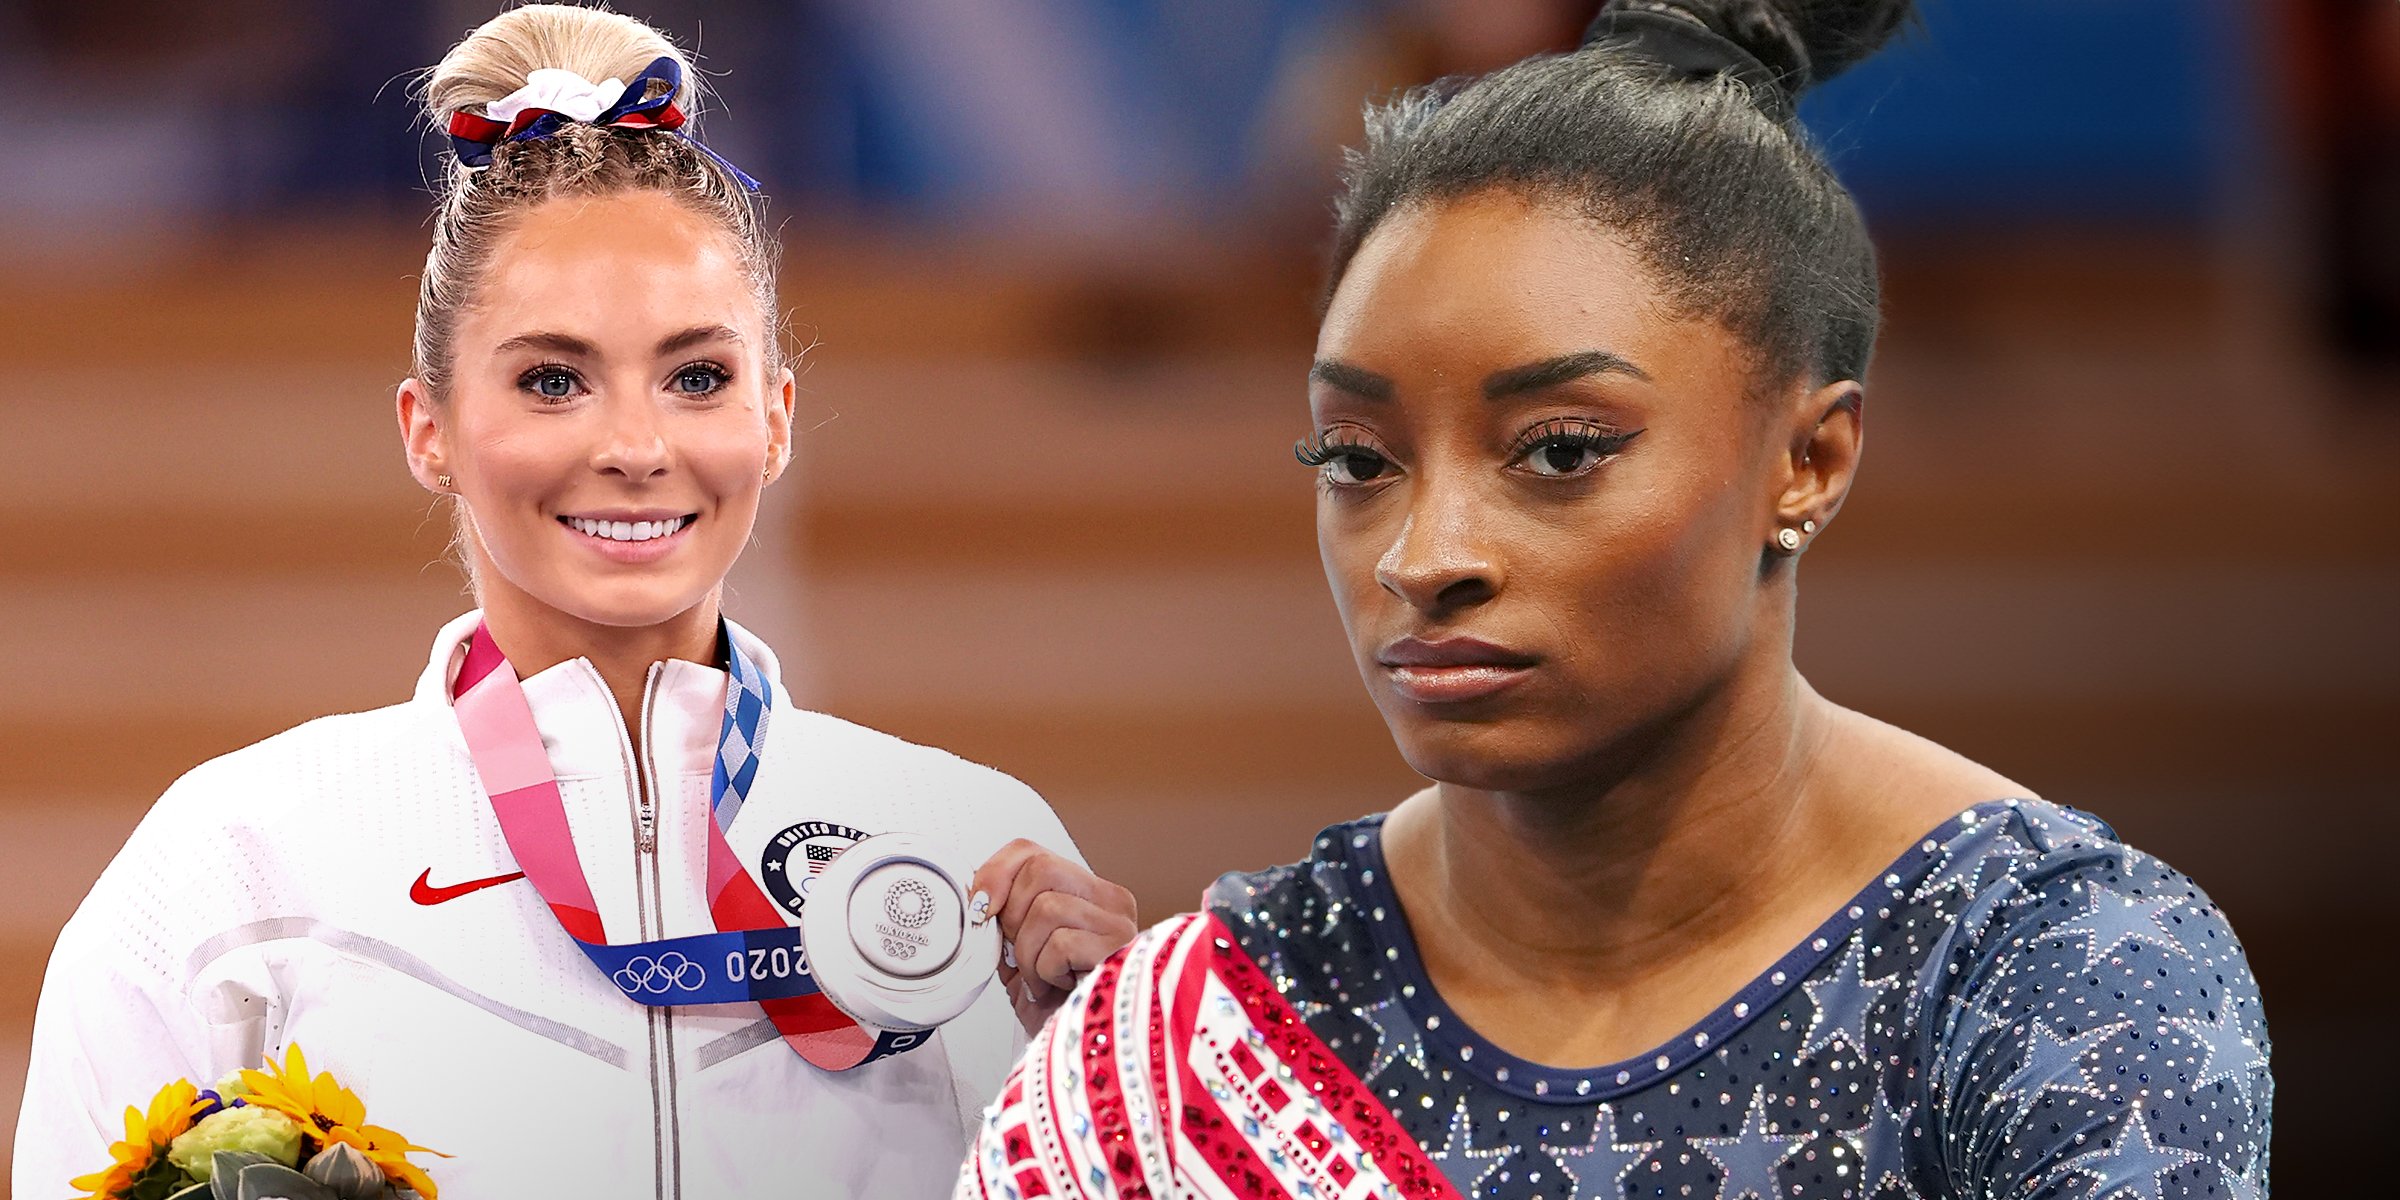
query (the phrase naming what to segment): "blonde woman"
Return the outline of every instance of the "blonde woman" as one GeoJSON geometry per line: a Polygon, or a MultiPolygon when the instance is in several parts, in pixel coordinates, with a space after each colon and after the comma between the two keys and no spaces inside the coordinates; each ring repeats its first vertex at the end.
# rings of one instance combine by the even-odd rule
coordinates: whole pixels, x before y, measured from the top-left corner
{"type": "Polygon", "coordinates": [[[468,36],[431,73],[426,100],[459,155],[438,211],[417,314],[415,374],[398,387],[397,412],[411,473],[454,501],[480,607],[439,631],[412,700],[373,712],[327,717],[198,767],[163,796],[62,933],[42,991],[13,1194],[46,1198],[106,1160],[124,1110],[176,1077],[206,1083],[294,1044],[360,1094],[373,1120],[447,1154],[431,1172],[450,1198],[550,1196],[936,1195],[947,1190],[976,1119],[1026,1039],[1072,982],[1134,934],[1131,895],[1093,876],[1042,799],[1002,774],[792,705],[771,650],[720,615],[721,586],[790,450],[794,379],[777,349],[775,255],[746,178],[688,135],[697,100],[683,54],[644,23],[598,10],[541,4],[508,11],[468,36]],[[947,983],[950,1013],[846,1000],[825,965],[831,943],[790,933],[853,842],[906,834],[879,928],[856,951],[910,981],[922,933],[943,928],[974,977],[947,983]],[[967,947],[989,919],[999,987],[967,947]]]}

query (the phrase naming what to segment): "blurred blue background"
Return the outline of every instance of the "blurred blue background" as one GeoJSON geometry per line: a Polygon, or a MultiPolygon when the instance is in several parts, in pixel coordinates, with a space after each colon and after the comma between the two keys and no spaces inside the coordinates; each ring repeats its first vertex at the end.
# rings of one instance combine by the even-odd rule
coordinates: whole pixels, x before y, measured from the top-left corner
{"type": "Polygon", "coordinates": [[[1937,3],[1916,35],[1807,96],[1804,119],[1826,146],[1847,183],[1882,221],[2012,223],[2096,220],[2204,222],[2224,214],[2236,169],[2260,156],[2262,80],[2254,15],[2240,0],[2014,0],[2002,3],[1937,3]]]}
{"type": "MultiPolygon", "coordinates": [[[[1808,97],[1802,114],[1864,204],[1885,259],[1887,330],[1869,386],[1872,452],[1859,490],[1807,559],[1798,660],[1820,691],[1972,754],[2182,866],[2230,909],[2265,987],[2281,1085],[2275,1167],[2288,1195],[2332,1192],[2379,1108],[2350,1033],[2359,982],[2395,912],[2376,852],[2400,833],[2386,753],[2400,700],[2400,26],[2392,0],[1930,0],[1902,43],[1808,97]]],[[[1012,771],[1044,791],[1101,870],[1133,887],[1151,919],[1185,907],[1214,873],[1296,858],[1319,825],[1387,806],[1416,786],[1355,682],[1315,557],[1308,475],[1293,464],[1329,196],[1363,98],[1573,45],[1594,0],[625,0],[699,53],[717,91],[706,139],[766,182],[788,251],[783,294],[806,361],[801,470],[779,487],[733,592],[733,613],[777,643],[809,703],[1012,771]]],[[[436,148],[409,98],[415,75],[496,8],[491,0],[0,0],[0,439],[17,552],[0,556],[0,815],[0,1080],[20,1078],[39,971],[58,927],[161,787],[196,762],[311,716],[402,699],[436,623],[465,607],[438,517],[401,470],[388,405],[406,358],[436,148]]]]}
{"type": "MultiPolygon", "coordinates": [[[[701,52],[722,99],[715,133],[785,204],[978,222],[1059,212],[1242,221],[1262,202],[1319,202],[1328,125],[1345,125],[1361,91],[1487,68],[1521,51],[1568,45],[1590,3],[1433,0],[715,0],[665,0],[641,10],[701,52]]],[[[2230,176],[2272,137],[2269,18],[2245,0],[1930,0],[1904,42],[1811,95],[1804,115],[1879,217],[1900,220],[2206,220],[2221,213],[2230,176]]],[[[16,170],[0,196],[13,207],[75,215],[103,209],[208,218],[321,203],[413,210],[435,146],[416,123],[409,84],[487,5],[254,0],[181,8],[130,0],[66,3],[17,0],[0,9],[8,71],[76,120],[19,122],[7,136],[16,170]]]]}

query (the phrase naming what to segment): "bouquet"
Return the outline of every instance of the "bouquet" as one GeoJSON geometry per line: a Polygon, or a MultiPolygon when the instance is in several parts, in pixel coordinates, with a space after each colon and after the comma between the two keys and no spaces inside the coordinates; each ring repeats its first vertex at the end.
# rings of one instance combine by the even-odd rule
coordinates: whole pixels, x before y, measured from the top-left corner
{"type": "Polygon", "coordinates": [[[242,1070],[204,1091],[181,1079],[160,1090],[147,1111],[127,1107],[125,1140],[112,1146],[113,1163],[102,1171],[72,1180],[70,1186],[89,1193],[89,1200],[435,1200],[438,1190],[424,1171],[407,1160],[409,1152],[427,1151],[388,1129],[365,1124],[363,1104],[328,1073],[311,1077],[299,1046],[292,1045],[281,1067],[269,1059],[266,1071],[242,1070]]]}

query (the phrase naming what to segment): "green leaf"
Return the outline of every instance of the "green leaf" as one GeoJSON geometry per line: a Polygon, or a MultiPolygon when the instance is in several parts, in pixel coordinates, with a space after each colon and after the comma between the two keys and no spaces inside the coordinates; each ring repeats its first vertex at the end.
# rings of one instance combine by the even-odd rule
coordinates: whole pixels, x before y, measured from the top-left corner
{"type": "Polygon", "coordinates": [[[215,1200],[238,1200],[238,1180],[240,1172],[250,1166],[272,1162],[266,1155],[252,1152],[234,1151],[218,1151],[212,1157],[211,1197],[215,1200]]]}
{"type": "Polygon", "coordinates": [[[194,1180],[160,1154],[118,1195],[125,1200],[164,1200],[187,1188],[194,1180]]]}
{"type": "Polygon", "coordinates": [[[276,1163],[270,1162],[242,1167],[236,1200],[338,1200],[333,1192],[308,1178],[300,1172],[276,1163]]]}

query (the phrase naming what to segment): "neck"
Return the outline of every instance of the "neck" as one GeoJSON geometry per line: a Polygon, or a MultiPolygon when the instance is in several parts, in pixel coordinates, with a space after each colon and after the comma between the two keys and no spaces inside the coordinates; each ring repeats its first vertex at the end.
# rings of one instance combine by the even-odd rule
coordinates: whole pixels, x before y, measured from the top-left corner
{"type": "Polygon", "coordinates": [[[1394,814],[1394,879],[1412,913],[1422,911],[1510,963],[1548,979],[1604,981],[1652,971],[1779,915],[1796,881],[1808,877],[1809,848],[1824,824],[1819,789],[1810,786],[1832,727],[1828,705],[1781,659],[1752,679],[1737,678],[1685,715],[1614,754],[1614,764],[1564,786],[1529,792],[1487,791],[1441,783],[1394,814]]]}
{"type": "Polygon", "coordinates": [[[494,642],[522,679],[577,657],[589,660],[598,671],[619,707],[629,734],[638,739],[640,707],[652,664],[671,658],[713,665],[718,649],[720,598],[713,590],[701,602],[661,623],[644,626],[604,625],[566,614],[505,583],[483,588],[484,622],[494,642]]]}

